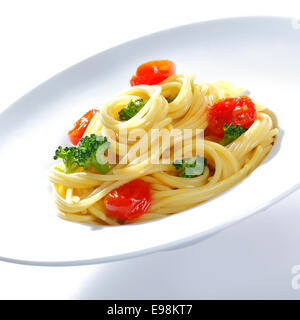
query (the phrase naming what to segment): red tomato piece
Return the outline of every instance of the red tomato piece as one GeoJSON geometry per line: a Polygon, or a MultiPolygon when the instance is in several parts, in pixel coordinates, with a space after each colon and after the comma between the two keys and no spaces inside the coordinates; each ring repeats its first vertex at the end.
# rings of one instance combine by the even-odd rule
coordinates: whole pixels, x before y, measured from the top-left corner
{"type": "Polygon", "coordinates": [[[70,140],[73,145],[77,145],[80,140],[84,134],[84,133],[90,122],[96,113],[100,111],[97,111],[99,110],[93,109],[86,113],[75,123],[74,128],[69,131],[68,134],[70,140]]]}
{"type": "Polygon", "coordinates": [[[219,137],[224,137],[224,124],[230,125],[232,123],[235,125],[239,125],[243,128],[248,128],[252,125],[255,120],[256,116],[256,112],[255,105],[250,98],[246,96],[236,98],[232,98],[223,100],[208,108],[208,117],[207,115],[208,123],[208,128],[209,132],[219,137]]]}
{"type": "Polygon", "coordinates": [[[130,82],[131,86],[142,85],[140,84],[153,85],[158,84],[172,75],[176,73],[176,66],[172,61],[168,60],[153,60],[155,61],[150,61],[140,65],[137,69],[136,74],[132,76],[130,82]]]}
{"type": "Polygon", "coordinates": [[[104,200],[104,204],[106,211],[107,215],[125,220],[129,220],[137,218],[146,213],[149,208],[151,204],[151,198],[149,185],[144,181],[140,179],[137,179],[125,184],[118,188],[113,190],[106,196],[104,200]]]}

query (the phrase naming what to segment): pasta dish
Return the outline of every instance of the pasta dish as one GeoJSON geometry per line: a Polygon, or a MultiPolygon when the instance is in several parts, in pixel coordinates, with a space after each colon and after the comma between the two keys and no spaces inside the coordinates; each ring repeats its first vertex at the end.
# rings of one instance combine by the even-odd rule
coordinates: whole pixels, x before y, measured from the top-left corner
{"type": "Polygon", "coordinates": [[[103,104],[99,108],[91,109],[80,118],[68,135],[72,145],[57,148],[54,159],[58,161],[49,169],[49,178],[53,188],[58,215],[67,220],[91,224],[114,225],[141,222],[159,218],[188,209],[216,196],[242,180],[257,167],[270,151],[279,132],[276,119],[273,113],[261,104],[252,100],[243,89],[228,81],[219,81],[211,83],[198,82],[194,75],[176,73],[175,64],[169,60],[157,60],[145,63],[139,66],[130,81],[131,87],[103,104]]]}

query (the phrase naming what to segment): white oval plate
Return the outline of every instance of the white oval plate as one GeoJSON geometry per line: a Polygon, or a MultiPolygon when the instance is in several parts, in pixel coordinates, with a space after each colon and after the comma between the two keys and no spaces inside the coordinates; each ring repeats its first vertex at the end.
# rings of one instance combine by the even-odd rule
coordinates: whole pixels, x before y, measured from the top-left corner
{"type": "Polygon", "coordinates": [[[293,28],[292,19],[282,18],[238,18],[213,21],[188,25],[157,33],[123,44],[88,59],[59,74],[33,90],[15,103],[0,115],[1,218],[0,223],[0,259],[13,262],[42,265],[71,265],[97,263],[127,258],[155,251],[183,246],[201,239],[271,205],[298,187],[300,182],[299,155],[299,130],[300,108],[299,96],[300,80],[300,29],[293,28]],[[47,177],[47,170],[53,162],[53,154],[56,147],[67,143],[66,133],[76,119],[91,107],[99,107],[106,100],[128,87],[130,78],[139,64],[146,60],[168,58],[176,63],[178,72],[196,73],[200,81],[230,80],[250,90],[253,98],[262,102],[277,114],[282,132],[270,155],[251,175],[234,187],[212,200],[184,212],[159,220],[142,224],[116,227],[92,227],[59,219],[56,215],[47,177]]]}

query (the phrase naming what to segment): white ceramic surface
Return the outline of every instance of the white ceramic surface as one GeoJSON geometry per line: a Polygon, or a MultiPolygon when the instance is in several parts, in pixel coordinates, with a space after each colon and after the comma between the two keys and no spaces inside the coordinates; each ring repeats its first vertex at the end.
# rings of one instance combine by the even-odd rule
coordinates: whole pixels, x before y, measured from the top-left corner
{"type": "Polygon", "coordinates": [[[194,24],[161,32],[126,43],[90,58],[61,73],[38,87],[16,102],[0,115],[0,164],[2,168],[0,190],[1,197],[0,250],[0,259],[14,262],[43,265],[66,265],[85,264],[117,260],[164,249],[170,249],[198,241],[231,224],[266,208],[297,188],[300,183],[300,171],[297,165],[299,153],[298,120],[300,116],[298,94],[300,83],[300,31],[294,28],[289,18],[237,18],[194,24]],[[57,146],[67,143],[66,132],[80,115],[91,107],[99,107],[104,101],[128,87],[128,81],[138,65],[145,60],[168,58],[176,62],[178,72],[196,73],[201,81],[231,80],[250,90],[253,98],[262,102],[277,114],[282,131],[274,148],[263,164],[246,179],[217,198],[182,213],[163,219],[143,224],[115,227],[93,227],[64,221],[56,217],[47,176],[48,167],[53,163],[53,152],[57,146]]]}

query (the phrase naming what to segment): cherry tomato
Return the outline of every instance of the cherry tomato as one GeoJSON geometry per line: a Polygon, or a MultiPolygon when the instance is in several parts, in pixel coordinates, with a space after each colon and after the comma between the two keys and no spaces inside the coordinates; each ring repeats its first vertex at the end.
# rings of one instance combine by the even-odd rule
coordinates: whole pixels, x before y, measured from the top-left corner
{"type": "Polygon", "coordinates": [[[137,218],[146,213],[149,208],[151,204],[151,198],[149,185],[144,181],[140,179],[136,179],[118,188],[113,190],[105,197],[104,202],[104,207],[105,205],[107,215],[125,220],[129,220],[137,218]]]}
{"type": "Polygon", "coordinates": [[[243,128],[248,128],[252,125],[255,120],[256,116],[256,111],[255,106],[251,99],[246,96],[236,98],[232,98],[223,100],[208,108],[208,117],[207,115],[208,123],[208,128],[209,132],[217,136],[222,138],[224,135],[224,130],[223,128],[224,124],[230,125],[232,123],[235,125],[239,125],[243,128]]]}
{"type": "Polygon", "coordinates": [[[140,65],[137,69],[136,74],[132,76],[130,82],[131,86],[141,85],[142,84],[153,85],[157,84],[161,82],[170,76],[176,73],[176,69],[175,64],[169,60],[153,60],[155,61],[150,61],[140,65]]]}
{"type": "Polygon", "coordinates": [[[93,109],[83,115],[75,124],[73,129],[68,132],[68,135],[70,140],[73,145],[77,145],[84,133],[90,122],[94,116],[98,111],[99,110],[93,109]]]}

